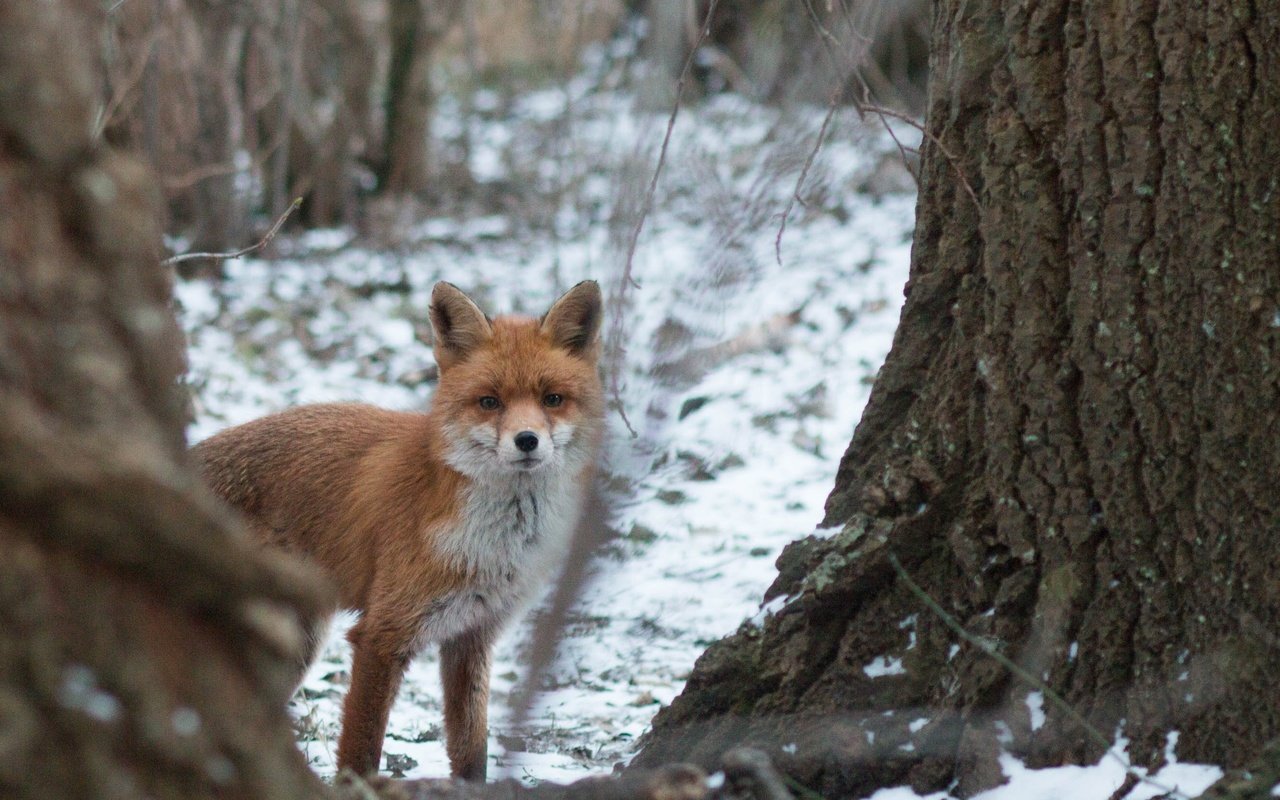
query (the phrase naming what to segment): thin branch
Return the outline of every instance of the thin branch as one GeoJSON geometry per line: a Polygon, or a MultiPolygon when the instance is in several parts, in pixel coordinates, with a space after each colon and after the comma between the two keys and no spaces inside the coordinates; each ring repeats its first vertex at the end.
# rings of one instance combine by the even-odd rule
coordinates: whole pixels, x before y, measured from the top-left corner
{"type": "MultiPolygon", "coordinates": [[[[973,188],[960,168],[958,159],[942,142],[939,137],[931,132],[920,122],[909,116],[893,110],[869,103],[863,102],[856,105],[860,113],[867,112],[873,113],[879,116],[886,129],[893,136],[891,129],[887,122],[886,117],[891,117],[906,123],[917,130],[940,150],[951,165],[960,181],[977,209],[981,211],[981,205],[973,188]]],[[[895,143],[898,139],[894,135],[895,143]]]]}
{"type": "MultiPolygon", "coordinates": [[[[843,74],[843,78],[833,90],[823,121],[813,147],[807,155],[793,191],[782,214],[779,230],[775,238],[775,255],[778,265],[782,265],[781,244],[790,216],[796,202],[803,204],[800,192],[807,175],[823,144],[827,130],[837,110],[843,87],[850,78],[858,74],[859,67],[865,65],[865,54],[872,41],[855,29],[846,7],[845,16],[852,36],[863,46],[862,55],[850,57],[847,64],[842,68],[836,55],[836,47],[841,46],[839,39],[825,27],[810,0],[805,0],[804,5],[811,23],[818,34],[832,71],[843,74]]],[[[902,152],[902,145],[890,129],[890,134],[902,152]]]]}
{"type": "MultiPolygon", "coordinates": [[[[164,188],[171,191],[179,191],[184,190],[204,180],[237,172],[242,169],[233,162],[221,162],[196,166],[176,175],[161,176],[160,180],[164,188]]],[[[277,151],[288,137],[288,127],[286,126],[274,132],[271,140],[264,149],[259,149],[251,155],[251,165],[247,172],[252,173],[261,171],[267,162],[277,151]]]]}
{"type": "Polygon", "coordinates": [[[184,261],[203,258],[221,261],[240,258],[245,255],[263,248],[271,242],[290,215],[302,204],[302,197],[297,197],[276,221],[261,240],[253,245],[233,252],[221,253],[210,253],[206,252],[175,255],[161,262],[165,267],[184,261]]]}
{"type": "MultiPolygon", "coordinates": [[[[141,83],[146,70],[154,55],[154,51],[159,38],[159,30],[151,30],[140,48],[141,52],[132,70],[121,83],[112,87],[111,95],[106,104],[98,107],[92,133],[94,140],[100,139],[131,91],[141,83]]],[[[116,6],[109,10],[109,14],[128,0],[119,0],[116,6]]]]}
{"type": "Polygon", "coordinates": [[[805,0],[804,7],[833,72],[843,73],[844,79],[838,84],[814,147],[809,153],[796,185],[796,189],[786,206],[775,241],[775,256],[781,266],[781,241],[796,200],[800,202],[799,192],[804,179],[822,144],[825,131],[831,120],[843,86],[851,79],[856,79],[863,89],[863,100],[853,99],[853,104],[862,120],[869,113],[875,113],[898,149],[905,165],[918,183],[918,175],[910,167],[907,153],[913,150],[904,145],[885,117],[891,117],[904,122],[920,131],[922,135],[936,146],[954,170],[961,184],[979,211],[981,207],[975,191],[962,170],[959,160],[937,137],[918,121],[906,115],[870,102],[871,90],[861,71],[866,65],[866,50],[871,40],[856,29],[849,10],[842,0],[841,8],[851,35],[864,46],[860,54],[842,60],[837,54],[837,49],[841,44],[837,36],[825,26],[810,0],[805,0]]]}
{"type": "Polygon", "coordinates": [[[804,204],[800,194],[804,182],[821,148],[829,126],[838,108],[839,90],[835,90],[832,95],[826,114],[821,125],[814,145],[808,154],[796,181],[793,191],[782,214],[782,218],[775,240],[775,254],[778,265],[782,267],[781,244],[787,225],[789,217],[796,203],[804,204]]]}
{"type": "Polygon", "coordinates": [[[657,163],[649,182],[639,215],[630,237],[617,299],[619,311],[611,330],[611,337],[614,349],[611,368],[610,389],[616,409],[633,439],[638,437],[638,433],[632,425],[626,414],[619,379],[625,349],[621,343],[622,329],[622,316],[621,311],[628,287],[641,288],[633,277],[633,264],[639,238],[652,206],[659,178],[665,163],[670,141],[680,108],[684,88],[699,49],[709,34],[711,21],[719,0],[711,0],[697,38],[689,52],[675,86],[675,97],[672,110],[668,120],[657,163]]]}
{"type": "Polygon", "coordinates": [[[123,6],[129,0],[118,0],[107,9],[107,14],[113,14],[123,6]]]}
{"type": "Polygon", "coordinates": [[[994,660],[1023,682],[1040,692],[1082,728],[1090,739],[1103,748],[1105,752],[1123,767],[1126,773],[1158,790],[1165,795],[1184,800],[1190,800],[1186,795],[1151,778],[1130,764],[1128,760],[1113,748],[1111,741],[1060,695],[1041,680],[1001,653],[987,640],[968,631],[934,599],[913,580],[900,563],[895,554],[889,552],[887,559],[907,588],[951,629],[956,634],[994,660]]]}
{"type": "Polygon", "coordinates": [[[668,120],[657,163],[648,185],[644,200],[630,239],[623,274],[623,288],[629,285],[640,288],[632,277],[632,267],[639,237],[651,209],[659,178],[666,160],[669,144],[681,105],[683,90],[699,49],[709,34],[710,25],[718,0],[712,0],[697,39],[694,43],[684,64],[675,88],[675,98],[672,110],[668,120]]]}

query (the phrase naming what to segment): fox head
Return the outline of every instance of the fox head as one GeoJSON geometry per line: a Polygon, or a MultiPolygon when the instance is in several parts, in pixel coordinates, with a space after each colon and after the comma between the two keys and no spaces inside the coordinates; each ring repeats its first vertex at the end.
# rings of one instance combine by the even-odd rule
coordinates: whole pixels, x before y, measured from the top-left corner
{"type": "Polygon", "coordinates": [[[460,472],[472,478],[583,469],[591,458],[603,428],[603,394],[598,374],[599,338],[603,307],[599,285],[586,280],[570,289],[540,318],[508,316],[489,319],[470,298],[453,285],[442,281],[433,288],[430,313],[440,380],[433,402],[433,415],[439,419],[446,439],[446,460],[460,472]]]}

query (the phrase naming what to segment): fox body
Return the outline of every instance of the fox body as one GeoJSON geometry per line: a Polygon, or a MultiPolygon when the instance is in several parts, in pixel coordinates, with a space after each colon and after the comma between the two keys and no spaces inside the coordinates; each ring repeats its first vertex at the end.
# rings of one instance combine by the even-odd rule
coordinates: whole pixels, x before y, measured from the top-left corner
{"type": "MultiPolygon", "coordinates": [[[[337,585],[339,605],[361,615],[348,634],[354,653],[350,687],[343,705],[337,764],[363,774],[378,768],[389,711],[407,663],[429,643],[440,643],[446,744],[454,776],[484,780],[487,756],[487,711],[492,643],[501,628],[548,578],[563,556],[580,512],[603,429],[603,398],[597,370],[602,303],[598,285],[584,281],[562,296],[542,318],[502,317],[490,320],[460,290],[443,282],[434,288],[430,308],[440,380],[428,414],[396,412],[359,404],[306,405],[222,431],[192,448],[208,484],[246,518],[262,542],[300,554],[319,564],[337,585]]],[[[313,659],[328,618],[307,620],[308,646],[300,658],[300,671],[313,659]]]]}

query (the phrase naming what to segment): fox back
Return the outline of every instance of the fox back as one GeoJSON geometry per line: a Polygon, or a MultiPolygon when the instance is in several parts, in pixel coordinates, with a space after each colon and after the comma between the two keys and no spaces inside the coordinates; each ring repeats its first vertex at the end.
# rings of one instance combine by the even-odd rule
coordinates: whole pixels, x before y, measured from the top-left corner
{"type": "MultiPolygon", "coordinates": [[[[603,397],[597,369],[602,301],[595,282],[583,282],[560,298],[542,318],[500,317],[491,321],[458,289],[442,282],[433,290],[431,314],[440,379],[428,414],[390,411],[356,403],[303,406],[222,431],[192,449],[210,486],[242,514],[263,544],[293,551],[320,564],[337,585],[340,605],[361,614],[348,635],[354,650],[351,687],[345,700],[337,763],[364,773],[377,768],[389,709],[408,661],[430,642],[441,643],[447,747],[455,776],[483,779],[486,762],[488,673],[492,643],[500,629],[550,576],[561,559],[581,511],[603,430],[603,397]]],[[[313,620],[303,665],[313,659],[324,620],[313,620]]]]}

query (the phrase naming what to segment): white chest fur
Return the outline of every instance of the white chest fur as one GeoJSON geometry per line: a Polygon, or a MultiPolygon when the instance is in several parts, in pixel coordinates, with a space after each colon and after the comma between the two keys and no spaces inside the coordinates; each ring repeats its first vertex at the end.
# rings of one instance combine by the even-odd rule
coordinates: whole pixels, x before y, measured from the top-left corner
{"type": "Polygon", "coordinates": [[[423,640],[442,641],[481,624],[502,624],[509,619],[549,581],[563,560],[579,516],[583,492],[578,480],[559,471],[508,474],[499,480],[472,482],[464,501],[464,512],[456,525],[439,533],[438,542],[444,557],[472,577],[468,586],[432,602],[424,621],[423,640]]]}

